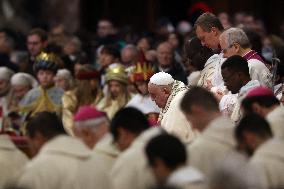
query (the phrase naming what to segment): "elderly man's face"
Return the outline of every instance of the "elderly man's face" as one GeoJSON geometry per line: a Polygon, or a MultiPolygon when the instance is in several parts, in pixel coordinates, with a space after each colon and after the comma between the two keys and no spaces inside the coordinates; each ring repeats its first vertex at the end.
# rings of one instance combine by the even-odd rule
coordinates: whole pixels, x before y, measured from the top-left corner
{"type": "Polygon", "coordinates": [[[229,45],[227,42],[226,38],[224,37],[220,37],[219,42],[220,40],[220,45],[222,53],[223,53],[223,57],[226,58],[228,58],[234,55],[237,55],[237,52],[234,45],[229,45]]]}
{"type": "Polygon", "coordinates": [[[168,98],[170,95],[170,93],[166,87],[158,86],[151,83],[149,83],[148,86],[148,90],[152,100],[154,101],[159,108],[164,108],[166,105],[168,98]]]}
{"type": "Polygon", "coordinates": [[[121,53],[121,59],[123,64],[128,65],[129,65],[135,62],[136,56],[135,52],[131,49],[124,49],[121,53]]]}
{"type": "Polygon", "coordinates": [[[15,97],[20,99],[24,97],[27,92],[31,89],[29,86],[21,85],[16,85],[11,88],[13,88],[13,92],[15,96],[15,97]]]}
{"type": "Polygon", "coordinates": [[[58,87],[64,90],[65,91],[69,89],[69,83],[66,78],[65,78],[62,76],[57,76],[54,78],[56,87],[58,87]]]}
{"type": "Polygon", "coordinates": [[[160,66],[163,68],[170,67],[172,65],[173,59],[173,49],[171,45],[167,43],[162,43],[164,44],[160,44],[157,49],[157,57],[159,65],[160,66]]]}

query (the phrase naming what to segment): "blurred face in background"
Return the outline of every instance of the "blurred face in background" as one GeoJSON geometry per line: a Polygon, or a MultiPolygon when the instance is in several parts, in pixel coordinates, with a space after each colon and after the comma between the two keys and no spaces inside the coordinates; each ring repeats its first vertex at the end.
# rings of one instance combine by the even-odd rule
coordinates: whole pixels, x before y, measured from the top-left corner
{"type": "Polygon", "coordinates": [[[13,91],[13,95],[14,94],[16,98],[21,99],[25,96],[25,95],[31,88],[30,86],[22,85],[13,85],[12,87],[13,91]]]}
{"type": "Polygon", "coordinates": [[[69,89],[70,88],[69,81],[64,77],[60,76],[56,76],[55,79],[55,86],[61,88],[65,91],[69,89]]]}
{"type": "Polygon", "coordinates": [[[143,81],[136,81],[135,84],[136,85],[139,92],[143,95],[147,95],[148,93],[148,86],[147,82],[143,81]]]}
{"type": "Polygon", "coordinates": [[[145,52],[149,50],[151,46],[150,45],[149,40],[146,39],[148,38],[142,38],[138,41],[137,46],[137,48],[145,53],[145,52]]]}
{"type": "Polygon", "coordinates": [[[99,56],[98,59],[99,64],[103,67],[107,67],[109,65],[113,63],[115,63],[116,59],[110,54],[102,52],[99,56]]]}
{"type": "Polygon", "coordinates": [[[157,49],[157,59],[160,67],[165,68],[171,67],[173,60],[173,49],[171,45],[169,44],[171,43],[163,43],[159,45],[157,49]]]}
{"type": "Polygon", "coordinates": [[[37,74],[37,77],[41,86],[44,88],[48,88],[54,84],[54,77],[55,75],[53,71],[49,70],[39,70],[37,74]]]}
{"type": "Polygon", "coordinates": [[[125,92],[126,88],[124,85],[125,84],[123,84],[118,81],[112,80],[108,82],[109,93],[110,92],[111,93],[111,97],[115,99],[116,98],[123,94],[125,92]]]}
{"type": "Polygon", "coordinates": [[[113,26],[111,22],[107,20],[103,20],[99,21],[99,22],[97,26],[97,33],[99,37],[105,37],[113,33],[113,26]]]}
{"type": "Polygon", "coordinates": [[[169,34],[168,38],[168,42],[172,45],[174,49],[178,48],[179,44],[179,42],[177,34],[173,33],[172,33],[170,34],[169,34]]]}
{"type": "Polygon", "coordinates": [[[27,37],[27,47],[29,52],[31,56],[35,57],[36,56],[44,49],[45,45],[45,44],[38,35],[34,34],[35,35],[31,35],[27,37]]]}

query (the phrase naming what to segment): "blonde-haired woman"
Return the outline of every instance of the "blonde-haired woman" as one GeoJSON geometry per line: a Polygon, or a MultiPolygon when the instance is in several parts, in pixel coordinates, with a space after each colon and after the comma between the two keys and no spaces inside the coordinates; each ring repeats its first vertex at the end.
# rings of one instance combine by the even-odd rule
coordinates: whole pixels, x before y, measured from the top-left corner
{"type": "Polygon", "coordinates": [[[80,106],[88,105],[95,106],[96,106],[103,96],[99,84],[99,77],[100,77],[99,73],[95,70],[85,67],[83,67],[76,75],[76,85],[74,89],[66,92],[65,93],[62,98],[63,110],[63,114],[62,119],[64,127],[67,133],[73,136],[73,116],[80,106]]]}

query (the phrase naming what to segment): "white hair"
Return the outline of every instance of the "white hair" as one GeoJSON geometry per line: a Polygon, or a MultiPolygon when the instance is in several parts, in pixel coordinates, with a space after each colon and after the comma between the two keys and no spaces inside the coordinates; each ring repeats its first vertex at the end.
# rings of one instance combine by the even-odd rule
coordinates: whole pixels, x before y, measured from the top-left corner
{"type": "Polygon", "coordinates": [[[14,73],[12,70],[6,67],[0,67],[0,80],[3,80],[10,81],[10,80],[14,73]]]}
{"type": "Polygon", "coordinates": [[[97,129],[97,126],[102,125],[100,124],[105,123],[109,124],[109,119],[108,121],[107,117],[99,117],[101,118],[94,119],[90,119],[83,121],[75,121],[75,127],[80,128],[88,128],[92,130],[94,133],[97,129]]]}
{"type": "Polygon", "coordinates": [[[56,74],[56,77],[63,77],[67,82],[68,80],[69,87],[73,88],[72,87],[74,86],[74,79],[70,71],[66,69],[59,69],[56,74]]]}
{"type": "Polygon", "coordinates": [[[11,82],[12,86],[31,86],[29,87],[34,88],[38,86],[38,82],[37,81],[32,75],[25,73],[20,72],[15,74],[14,74],[11,79],[11,82]]]}
{"type": "Polygon", "coordinates": [[[138,48],[134,45],[132,44],[127,44],[122,50],[122,52],[127,49],[131,50],[136,56],[139,52],[138,48]]]}
{"type": "Polygon", "coordinates": [[[242,29],[238,28],[230,28],[226,30],[220,35],[220,38],[224,38],[227,41],[228,45],[228,46],[232,46],[234,43],[238,43],[242,48],[246,48],[250,47],[250,42],[246,34],[242,29]]]}

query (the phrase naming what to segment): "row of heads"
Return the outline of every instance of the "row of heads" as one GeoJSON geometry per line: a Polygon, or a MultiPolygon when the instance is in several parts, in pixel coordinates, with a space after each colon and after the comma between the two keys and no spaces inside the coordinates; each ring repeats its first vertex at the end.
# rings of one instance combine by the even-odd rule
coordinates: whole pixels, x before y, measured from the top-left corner
{"type": "MultiPolygon", "coordinates": [[[[107,82],[111,80],[116,80],[126,84],[130,81],[130,82],[141,81],[148,81],[154,73],[154,68],[150,63],[142,62],[137,62],[135,66],[133,66],[128,72],[127,69],[122,64],[116,63],[112,64],[107,68],[105,78],[106,82],[107,82]]],[[[56,73],[58,69],[62,68],[65,66],[64,65],[60,58],[53,53],[51,53],[41,52],[36,58],[34,63],[33,68],[36,74],[39,70],[50,70],[56,73]]],[[[89,79],[93,79],[100,78],[101,74],[99,71],[95,70],[90,71],[86,71],[82,70],[75,75],[76,78],[80,80],[89,79]]]]}

